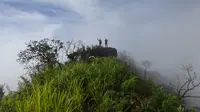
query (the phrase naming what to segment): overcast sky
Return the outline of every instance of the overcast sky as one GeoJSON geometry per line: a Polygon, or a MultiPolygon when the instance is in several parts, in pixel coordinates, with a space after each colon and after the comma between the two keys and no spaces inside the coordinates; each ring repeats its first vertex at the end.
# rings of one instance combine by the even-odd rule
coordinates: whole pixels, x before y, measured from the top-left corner
{"type": "Polygon", "coordinates": [[[109,39],[109,45],[119,49],[131,52],[135,59],[139,61],[142,60],[150,60],[152,63],[152,69],[162,72],[166,76],[172,77],[175,72],[179,72],[182,64],[192,64],[196,67],[197,71],[200,66],[200,59],[199,61],[200,53],[199,49],[200,37],[200,0],[0,0],[0,49],[1,53],[0,58],[0,83],[7,83],[12,89],[16,89],[19,75],[22,75],[22,67],[20,67],[16,61],[17,55],[18,52],[25,47],[24,43],[30,40],[55,37],[65,41],[73,39],[82,39],[86,44],[97,44],[97,38],[103,38],[105,37],[109,39]]]}

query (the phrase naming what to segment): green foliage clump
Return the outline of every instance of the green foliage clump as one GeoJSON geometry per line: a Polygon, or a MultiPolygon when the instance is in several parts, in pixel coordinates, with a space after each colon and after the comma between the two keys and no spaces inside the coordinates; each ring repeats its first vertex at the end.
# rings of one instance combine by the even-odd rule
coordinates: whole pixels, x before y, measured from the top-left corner
{"type": "Polygon", "coordinates": [[[31,83],[21,86],[16,94],[10,94],[2,99],[0,103],[0,111],[3,112],[177,112],[178,110],[182,110],[180,98],[174,95],[163,92],[162,88],[157,87],[149,80],[143,80],[136,76],[135,72],[130,72],[124,63],[119,62],[116,58],[106,57],[108,58],[96,58],[90,63],[83,62],[69,63],[63,69],[58,68],[48,69],[43,71],[39,73],[32,79],[31,83]]]}

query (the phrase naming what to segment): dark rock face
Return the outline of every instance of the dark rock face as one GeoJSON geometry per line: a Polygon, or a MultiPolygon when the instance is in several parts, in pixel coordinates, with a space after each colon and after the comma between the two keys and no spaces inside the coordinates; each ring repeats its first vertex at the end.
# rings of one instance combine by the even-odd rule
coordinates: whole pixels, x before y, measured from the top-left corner
{"type": "Polygon", "coordinates": [[[71,53],[72,54],[67,55],[70,60],[72,61],[76,61],[80,59],[81,60],[86,61],[88,60],[90,56],[99,57],[117,57],[117,53],[118,54],[116,49],[111,47],[94,46],[93,46],[91,47],[86,47],[88,48],[83,47],[79,49],[75,52],[71,53]]]}
{"type": "Polygon", "coordinates": [[[117,57],[117,50],[115,48],[109,47],[98,47],[91,49],[90,54],[89,52],[90,56],[101,57],[117,57]]]}

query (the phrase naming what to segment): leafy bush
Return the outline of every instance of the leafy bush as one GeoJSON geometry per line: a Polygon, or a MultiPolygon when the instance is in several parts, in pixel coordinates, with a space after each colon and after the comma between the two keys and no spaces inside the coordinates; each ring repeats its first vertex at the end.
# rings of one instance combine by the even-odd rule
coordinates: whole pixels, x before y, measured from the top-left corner
{"type": "Polygon", "coordinates": [[[64,69],[55,68],[53,69],[47,69],[42,72],[37,74],[32,80],[31,83],[20,87],[16,95],[11,94],[3,98],[0,108],[2,112],[177,112],[181,103],[180,99],[176,96],[163,92],[162,88],[156,87],[151,81],[147,81],[143,80],[138,77],[132,72],[130,72],[126,66],[115,58],[96,58],[90,63],[80,62],[67,64],[64,69]]]}

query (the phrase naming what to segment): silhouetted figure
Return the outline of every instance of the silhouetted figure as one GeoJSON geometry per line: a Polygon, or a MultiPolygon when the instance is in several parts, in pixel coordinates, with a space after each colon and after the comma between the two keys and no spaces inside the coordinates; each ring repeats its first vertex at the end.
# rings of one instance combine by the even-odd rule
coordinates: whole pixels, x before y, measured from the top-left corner
{"type": "Polygon", "coordinates": [[[101,39],[97,39],[99,42],[99,46],[101,46],[102,42],[102,40],[101,39]]]}
{"type": "Polygon", "coordinates": [[[105,47],[108,47],[108,39],[105,39],[105,47]]]}

